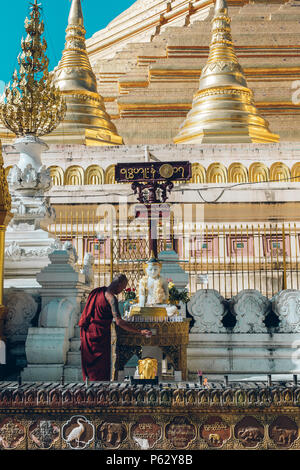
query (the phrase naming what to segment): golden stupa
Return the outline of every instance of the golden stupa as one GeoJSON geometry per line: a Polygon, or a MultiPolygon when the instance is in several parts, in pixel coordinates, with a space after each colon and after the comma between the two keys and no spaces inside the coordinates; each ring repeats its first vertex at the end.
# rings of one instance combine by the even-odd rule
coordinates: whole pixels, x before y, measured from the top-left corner
{"type": "Polygon", "coordinates": [[[48,137],[47,141],[55,143],[56,139],[60,143],[76,143],[90,145],[123,145],[123,139],[119,136],[115,127],[105,109],[104,101],[97,91],[97,84],[95,75],[93,71],[87,54],[85,36],[86,32],[84,25],[81,0],[72,0],[66,33],[66,42],[61,61],[59,63],[54,72],[53,78],[54,84],[60,91],[65,98],[67,106],[67,111],[66,116],[62,124],[48,137]]]}
{"type": "Polygon", "coordinates": [[[234,48],[231,32],[230,21],[226,0],[216,0],[214,16],[212,22],[212,38],[210,46],[210,51],[207,63],[203,69],[200,79],[200,87],[193,100],[192,107],[174,140],[176,144],[227,143],[273,143],[279,141],[279,136],[270,132],[267,121],[260,116],[253,100],[253,93],[248,87],[243,70],[238,61],[234,48]]]}

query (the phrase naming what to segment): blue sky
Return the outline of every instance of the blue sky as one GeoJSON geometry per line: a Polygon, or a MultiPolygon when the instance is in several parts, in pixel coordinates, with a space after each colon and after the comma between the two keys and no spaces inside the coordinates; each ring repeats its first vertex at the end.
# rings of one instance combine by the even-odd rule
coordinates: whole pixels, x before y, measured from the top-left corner
{"type": "MultiPolygon", "coordinates": [[[[11,2],[1,0],[1,45],[0,78],[0,92],[1,94],[5,83],[11,80],[12,73],[17,65],[17,56],[20,51],[20,42],[22,37],[25,33],[24,22],[25,18],[29,13],[30,0],[14,0],[11,2]]],[[[70,0],[38,0],[42,4],[43,12],[43,18],[45,22],[45,37],[48,44],[48,56],[50,60],[50,70],[55,66],[60,59],[65,40],[65,31],[67,24],[68,15],[71,3],[70,0]]],[[[91,37],[95,32],[103,28],[113,19],[133,4],[136,0],[116,0],[108,2],[101,0],[82,0],[82,5],[85,21],[85,27],[87,31],[87,38],[91,37]]]]}

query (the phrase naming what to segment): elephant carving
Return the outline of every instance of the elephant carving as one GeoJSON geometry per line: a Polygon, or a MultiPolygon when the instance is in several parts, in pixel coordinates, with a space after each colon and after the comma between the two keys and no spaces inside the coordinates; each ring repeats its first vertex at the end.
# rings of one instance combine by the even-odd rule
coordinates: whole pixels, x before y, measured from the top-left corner
{"type": "Polygon", "coordinates": [[[274,426],[273,430],[276,434],[278,443],[285,445],[290,445],[297,438],[298,432],[294,429],[287,429],[279,428],[278,426],[274,426]]]}
{"type": "Polygon", "coordinates": [[[243,441],[247,443],[252,442],[258,442],[262,440],[263,436],[259,428],[253,427],[246,427],[248,428],[243,428],[238,431],[238,438],[243,441]]]}
{"type": "Polygon", "coordinates": [[[138,369],[139,375],[141,379],[155,379],[158,369],[158,363],[156,359],[150,358],[142,358],[144,359],[138,361],[138,369]]]}
{"type": "Polygon", "coordinates": [[[215,433],[213,434],[209,434],[209,438],[208,438],[211,444],[218,444],[222,443],[222,440],[219,434],[215,433]]]}
{"type": "Polygon", "coordinates": [[[125,436],[124,435],[125,433],[124,428],[121,423],[109,423],[105,422],[107,423],[103,423],[99,430],[99,434],[102,440],[107,444],[111,445],[112,446],[118,446],[123,441],[125,436]]]}

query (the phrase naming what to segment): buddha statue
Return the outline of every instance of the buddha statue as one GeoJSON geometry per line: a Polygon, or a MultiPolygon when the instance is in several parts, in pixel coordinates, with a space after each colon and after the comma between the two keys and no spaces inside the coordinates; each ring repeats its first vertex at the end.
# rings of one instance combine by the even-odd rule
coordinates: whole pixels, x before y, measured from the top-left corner
{"type": "Polygon", "coordinates": [[[169,299],[169,295],[168,280],[164,278],[160,275],[162,265],[158,260],[153,257],[152,256],[144,266],[144,270],[145,274],[139,282],[138,297],[138,303],[132,310],[132,314],[136,314],[154,316],[164,316],[160,314],[163,312],[169,317],[176,315],[179,313],[176,306],[168,303],[169,299]]]}

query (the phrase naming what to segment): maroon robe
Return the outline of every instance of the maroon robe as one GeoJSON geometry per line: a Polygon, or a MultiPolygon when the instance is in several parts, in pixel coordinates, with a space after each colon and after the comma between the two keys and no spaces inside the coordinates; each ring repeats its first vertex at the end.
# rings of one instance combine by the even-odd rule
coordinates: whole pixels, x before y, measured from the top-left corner
{"type": "Polygon", "coordinates": [[[113,317],[110,304],[105,297],[106,287],[102,287],[93,290],[89,296],[79,322],[80,329],[81,349],[81,353],[83,380],[87,377],[91,381],[110,381],[111,377],[111,325],[113,317]]]}

